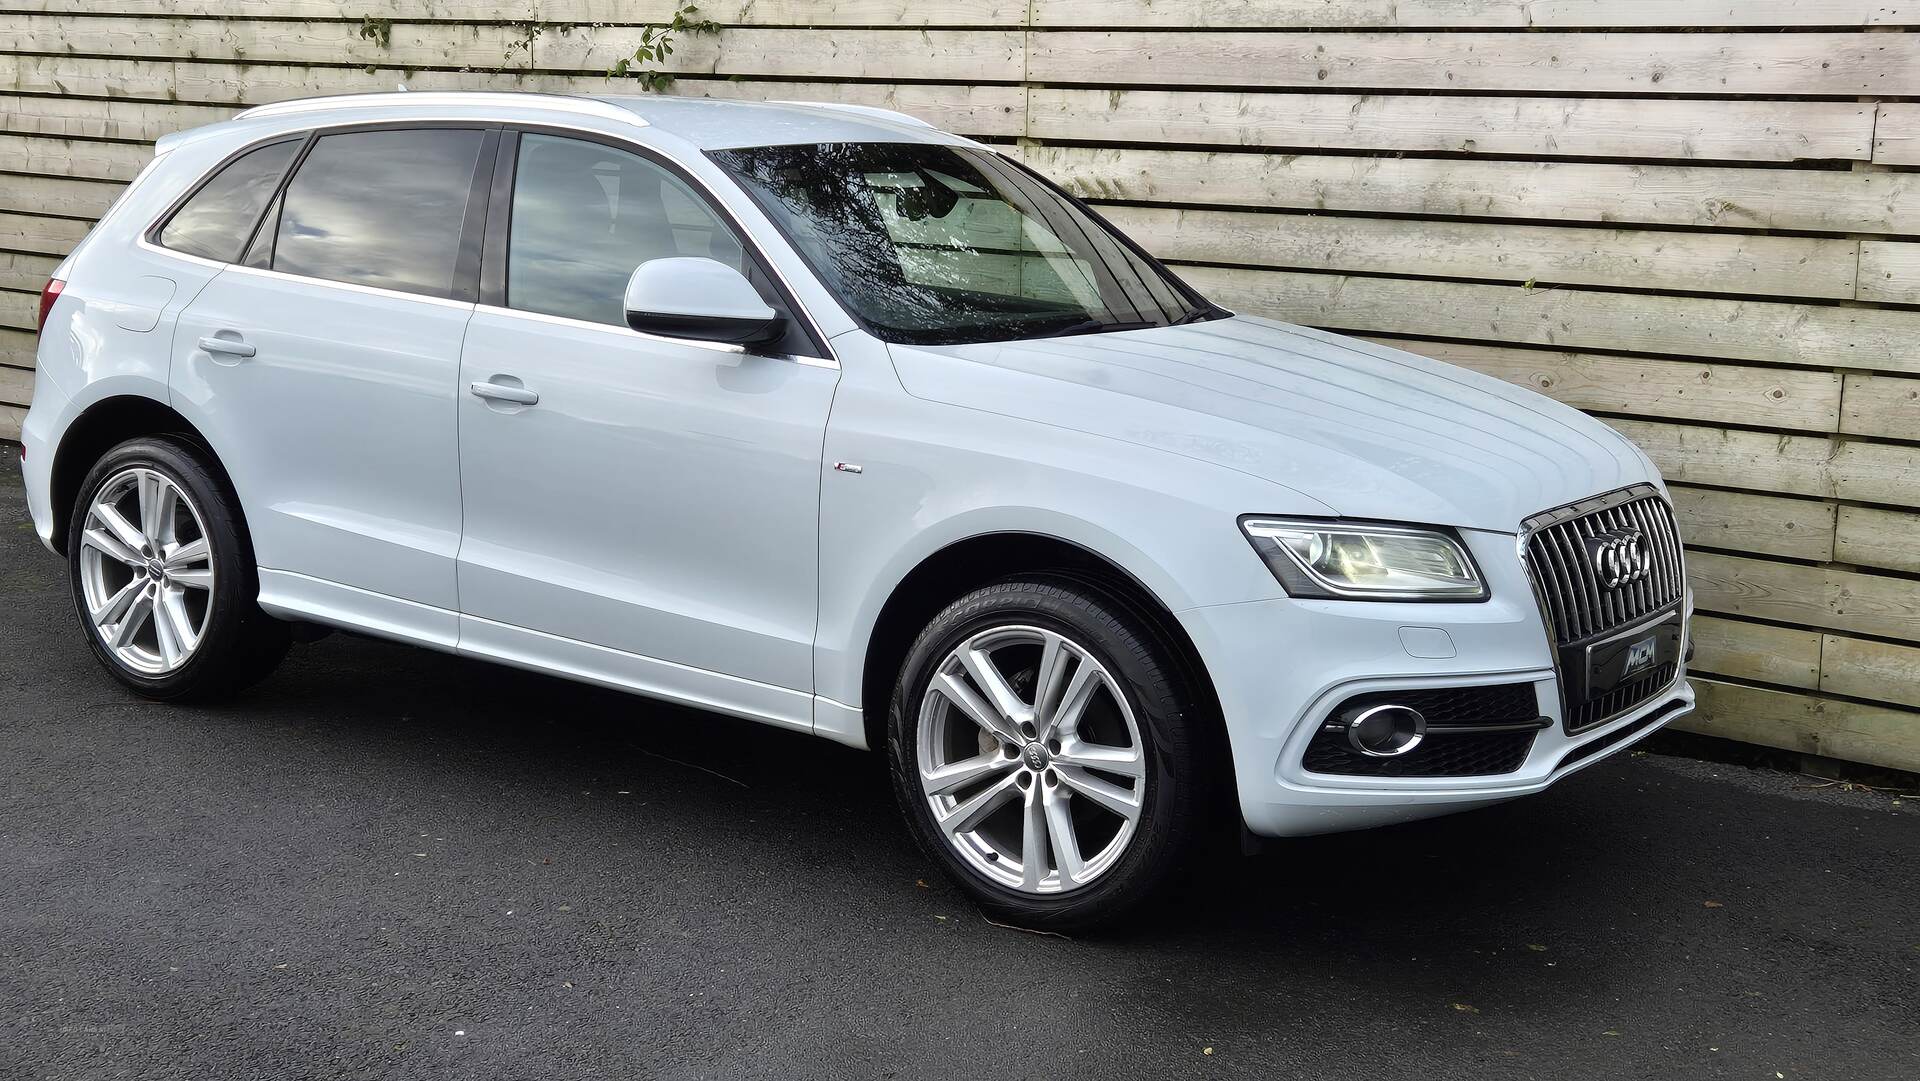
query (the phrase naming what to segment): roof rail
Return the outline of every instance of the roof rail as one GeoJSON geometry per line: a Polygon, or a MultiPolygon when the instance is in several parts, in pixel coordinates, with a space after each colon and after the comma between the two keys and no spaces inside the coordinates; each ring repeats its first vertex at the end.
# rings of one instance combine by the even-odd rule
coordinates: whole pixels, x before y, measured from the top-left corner
{"type": "Polygon", "coordinates": [[[827,109],[857,114],[876,119],[891,121],[917,127],[933,129],[933,125],[921,119],[902,112],[871,106],[847,103],[816,101],[780,100],[768,102],[772,104],[827,109]]]}
{"type": "Polygon", "coordinates": [[[632,111],[595,99],[567,95],[506,91],[442,91],[414,92],[402,91],[301,98],[253,107],[238,114],[235,119],[287,115],[352,107],[413,106],[425,108],[459,106],[510,106],[545,109],[589,115],[637,126],[647,126],[647,121],[632,111]]]}

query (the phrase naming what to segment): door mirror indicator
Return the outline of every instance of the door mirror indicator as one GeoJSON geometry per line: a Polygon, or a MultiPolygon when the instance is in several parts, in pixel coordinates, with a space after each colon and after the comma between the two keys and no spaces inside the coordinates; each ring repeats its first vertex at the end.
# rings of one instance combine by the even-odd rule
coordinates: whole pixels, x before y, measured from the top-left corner
{"type": "Polygon", "coordinates": [[[766,304],[742,272],[717,260],[701,257],[669,257],[645,261],[633,272],[627,287],[624,306],[627,324],[636,331],[660,336],[744,345],[764,344],[778,339],[784,331],[784,318],[766,304]]]}

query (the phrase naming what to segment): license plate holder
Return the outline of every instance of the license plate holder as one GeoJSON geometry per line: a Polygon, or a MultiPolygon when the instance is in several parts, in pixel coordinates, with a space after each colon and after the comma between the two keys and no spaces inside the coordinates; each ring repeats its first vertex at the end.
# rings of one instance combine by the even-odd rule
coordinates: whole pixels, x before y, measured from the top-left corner
{"type": "Polygon", "coordinates": [[[1577,662],[1563,667],[1563,677],[1576,683],[1567,699],[1574,702],[1588,701],[1659,670],[1667,664],[1678,664],[1684,639],[1682,615],[1677,610],[1665,616],[1610,635],[1603,639],[1575,647],[1577,662]]]}

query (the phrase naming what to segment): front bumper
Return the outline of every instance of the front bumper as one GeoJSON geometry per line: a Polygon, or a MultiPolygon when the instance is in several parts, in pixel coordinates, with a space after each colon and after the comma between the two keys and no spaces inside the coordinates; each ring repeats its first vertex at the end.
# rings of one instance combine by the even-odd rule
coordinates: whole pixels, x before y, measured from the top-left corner
{"type": "Polygon", "coordinates": [[[1559,685],[1545,627],[1508,534],[1466,533],[1465,538],[1488,579],[1493,598],[1478,604],[1273,600],[1190,609],[1178,614],[1207,665],[1226,720],[1242,814],[1250,831],[1267,837],[1319,834],[1420,819],[1490,805],[1543,790],[1554,782],[1626,748],[1694,707],[1694,695],[1682,664],[1672,684],[1619,717],[1568,736],[1562,724],[1559,685]],[[1553,723],[1538,733],[1519,768],[1503,774],[1477,777],[1367,777],[1309,772],[1302,763],[1309,741],[1343,702],[1364,693],[1515,683],[1532,684],[1540,715],[1553,723]]]}

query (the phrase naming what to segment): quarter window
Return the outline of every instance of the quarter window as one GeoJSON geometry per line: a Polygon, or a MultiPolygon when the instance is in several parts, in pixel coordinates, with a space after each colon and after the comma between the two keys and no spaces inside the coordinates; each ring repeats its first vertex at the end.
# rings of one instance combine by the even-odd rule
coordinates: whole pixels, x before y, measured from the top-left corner
{"type": "Polygon", "coordinates": [[[270,264],[276,271],[435,296],[451,296],[468,203],[483,132],[469,129],[355,131],[320,137],[286,188],[270,264]]]}
{"type": "Polygon", "coordinates": [[[158,239],[162,246],[188,254],[228,263],[238,259],[301,142],[297,138],[260,147],[234,160],[194,193],[162,228],[158,239]]]}
{"type": "Polygon", "coordinates": [[[623,303],[626,283],[638,265],[652,259],[677,256],[709,257],[746,272],[745,252],[732,231],[689,186],[663,167],[636,154],[586,140],[527,133],[520,139],[507,252],[506,303],[516,309],[624,326],[623,303]]]}

